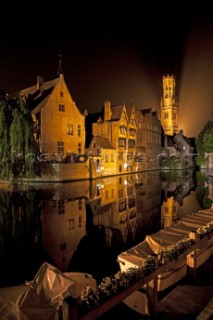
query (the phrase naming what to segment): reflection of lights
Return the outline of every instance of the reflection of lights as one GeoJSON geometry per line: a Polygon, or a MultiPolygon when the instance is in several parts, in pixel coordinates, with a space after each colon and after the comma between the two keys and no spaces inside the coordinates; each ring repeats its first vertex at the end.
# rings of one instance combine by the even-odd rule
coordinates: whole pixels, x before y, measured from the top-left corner
{"type": "Polygon", "coordinates": [[[102,191],[103,189],[104,191],[104,185],[100,183],[96,183],[98,184],[96,185],[98,190],[102,191]]]}
{"type": "Polygon", "coordinates": [[[124,163],[124,168],[126,169],[128,167],[128,163],[124,163]]]}
{"type": "Polygon", "coordinates": [[[124,185],[129,185],[130,184],[128,180],[126,178],[124,181],[124,185]]]}

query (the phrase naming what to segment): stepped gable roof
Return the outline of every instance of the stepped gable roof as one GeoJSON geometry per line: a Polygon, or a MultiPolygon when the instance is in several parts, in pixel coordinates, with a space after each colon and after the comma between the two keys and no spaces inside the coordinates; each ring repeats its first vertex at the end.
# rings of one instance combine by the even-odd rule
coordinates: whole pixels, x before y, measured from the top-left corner
{"type": "Polygon", "coordinates": [[[111,121],[113,121],[120,120],[121,116],[124,106],[125,105],[120,105],[118,106],[112,106],[111,109],[112,113],[111,117],[111,121]]]}
{"type": "Polygon", "coordinates": [[[131,104],[131,105],[126,108],[127,112],[128,119],[130,119],[133,111],[134,109],[134,105],[131,104]]]}
{"type": "Polygon", "coordinates": [[[9,94],[9,99],[16,99],[21,98],[25,100],[31,111],[35,113],[39,111],[46,103],[50,95],[55,87],[58,83],[60,79],[61,78],[56,78],[56,79],[46,82],[41,83],[39,88],[37,84],[33,86],[23,89],[11,94],[9,94]]]}

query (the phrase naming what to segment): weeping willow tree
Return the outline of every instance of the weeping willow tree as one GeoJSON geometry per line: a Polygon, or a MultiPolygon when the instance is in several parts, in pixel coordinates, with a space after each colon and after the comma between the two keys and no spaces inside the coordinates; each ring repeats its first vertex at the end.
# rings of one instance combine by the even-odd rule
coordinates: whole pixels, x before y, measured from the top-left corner
{"type": "Polygon", "coordinates": [[[15,106],[12,111],[12,120],[9,133],[10,137],[11,155],[11,159],[13,163],[18,159],[22,160],[22,170],[19,170],[18,175],[23,175],[28,178],[32,178],[39,173],[39,168],[37,158],[37,146],[34,139],[33,134],[33,122],[32,118],[31,113],[25,102],[21,99],[16,101],[15,106]]]}
{"type": "Polygon", "coordinates": [[[1,90],[0,95],[0,178],[3,179],[21,177],[31,178],[39,174],[39,166],[37,158],[38,148],[33,136],[33,122],[30,110],[23,99],[13,100],[9,101],[4,93],[1,90]]]}
{"type": "Polygon", "coordinates": [[[0,90],[0,179],[3,179],[9,177],[10,170],[10,166],[9,157],[10,153],[9,132],[11,120],[11,107],[7,101],[6,96],[3,90],[0,90]]]}

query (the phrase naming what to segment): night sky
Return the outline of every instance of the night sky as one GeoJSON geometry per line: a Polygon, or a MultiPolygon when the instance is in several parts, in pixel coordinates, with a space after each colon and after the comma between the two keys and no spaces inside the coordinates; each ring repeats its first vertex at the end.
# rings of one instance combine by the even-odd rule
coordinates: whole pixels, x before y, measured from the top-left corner
{"type": "Polygon", "coordinates": [[[127,107],[132,101],[140,108],[151,107],[159,112],[159,107],[162,90],[162,75],[167,74],[174,74],[176,78],[176,91],[179,108],[179,126],[187,137],[195,137],[211,117],[213,110],[213,18],[211,9],[206,5],[203,10],[200,6],[187,9],[183,6],[174,9],[174,3],[159,8],[153,3],[145,7],[138,2],[134,6],[134,1],[119,6],[111,5],[107,2],[100,2],[99,6],[92,3],[86,5],[82,2],[78,3],[78,7],[72,3],[66,4],[61,1],[55,5],[51,2],[49,6],[36,2],[29,6],[17,4],[17,8],[6,8],[0,20],[1,33],[0,48],[0,87],[9,93],[31,86],[35,84],[37,75],[43,76],[45,82],[57,77],[60,49],[62,53],[62,66],[65,80],[72,97],[80,111],[99,112],[105,100],[109,99],[112,105],[126,103],[127,107]]]}

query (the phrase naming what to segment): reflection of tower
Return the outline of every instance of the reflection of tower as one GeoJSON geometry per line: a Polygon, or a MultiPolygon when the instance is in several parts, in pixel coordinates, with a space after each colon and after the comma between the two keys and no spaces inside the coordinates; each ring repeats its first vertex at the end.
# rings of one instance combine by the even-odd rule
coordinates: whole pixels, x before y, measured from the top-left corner
{"type": "Polygon", "coordinates": [[[170,226],[176,222],[177,222],[178,218],[178,211],[179,205],[177,201],[176,202],[173,196],[172,196],[165,201],[164,202],[162,206],[161,211],[162,227],[166,227],[170,226]]]}
{"type": "Polygon", "coordinates": [[[163,97],[161,97],[161,103],[160,107],[161,111],[161,124],[163,128],[165,135],[169,135],[171,136],[177,133],[178,133],[178,109],[176,101],[175,90],[175,79],[173,75],[166,75],[168,76],[163,76],[163,97]]]}

